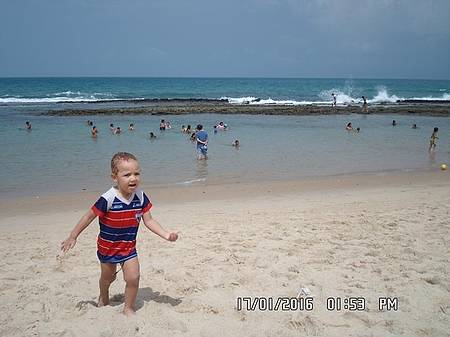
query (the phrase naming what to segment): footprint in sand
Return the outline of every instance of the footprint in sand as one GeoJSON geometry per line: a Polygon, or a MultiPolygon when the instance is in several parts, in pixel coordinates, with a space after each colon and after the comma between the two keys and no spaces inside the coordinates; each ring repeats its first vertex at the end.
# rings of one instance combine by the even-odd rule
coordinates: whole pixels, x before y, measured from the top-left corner
{"type": "Polygon", "coordinates": [[[313,319],[309,316],[304,317],[306,318],[300,319],[292,319],[288,321],[288,327],[295,330],[304,332],[308,336],[319,336],[321,335],[320,330],[318,324],[313,321],[313,319]]]}
{"type": "Polygon", "coordinates": [[[367,315],[361,312],[355,313],[357,312],[347,312],[343,314],[344,318],[353,320],[361,322],[365,327],[370,328],[380,323],[380,321],[376,321],[368,318],[367,315]]]}
{"type": "Polygon", "coordinates": [[[202,311],[206,313],[217,314],[219,313],[219,310],[209,305],[205,305],[207,304],[201,306],[202,311]]]}
{"type": "Polygon", "coordinates": [[[433,277],[428,277],[424,278],[424,281],[428,283],[428,284],[435,285],[441,284],[441,282],[440,278],[436,276],[431,276],[433,277]]]}
{"type": "Polygon", "coordinates": [[[203,290],[203,288],[199,285],[194,285],[190,286],[184,287],[178,291],[185,296],[190,295],[195,292],[196,293],[202,292],[203,290]]]}

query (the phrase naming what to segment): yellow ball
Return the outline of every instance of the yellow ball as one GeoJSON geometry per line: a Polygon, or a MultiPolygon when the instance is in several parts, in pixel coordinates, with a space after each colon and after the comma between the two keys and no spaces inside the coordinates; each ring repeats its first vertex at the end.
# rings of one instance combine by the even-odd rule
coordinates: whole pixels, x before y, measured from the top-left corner
{"type": "Polygon", "coordinates": [[[449,169],[448,168],[447,164],[441,164],[440,169],[441,167],[441,170],[445,171],[445,170],[449,169]]]}

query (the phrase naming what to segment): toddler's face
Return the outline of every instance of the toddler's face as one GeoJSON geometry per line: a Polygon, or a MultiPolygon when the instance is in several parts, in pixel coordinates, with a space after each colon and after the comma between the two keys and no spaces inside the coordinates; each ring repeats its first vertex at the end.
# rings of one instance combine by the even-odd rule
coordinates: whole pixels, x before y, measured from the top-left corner
{"type": "Polygon", "coordinates": [[[131,160],[122,160],[118,162],[117,166],[118,172],[112,174],[112,177],[122,195],[128,198],[137,189],[140,183],[140,168],[138,162],[130,159],[131,160]]]}

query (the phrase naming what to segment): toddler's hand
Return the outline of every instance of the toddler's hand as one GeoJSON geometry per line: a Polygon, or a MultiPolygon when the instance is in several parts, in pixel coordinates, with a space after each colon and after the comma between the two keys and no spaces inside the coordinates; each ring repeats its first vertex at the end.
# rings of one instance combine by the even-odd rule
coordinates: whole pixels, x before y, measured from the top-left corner
{"type": "Polygon", "coordinates": [[[76,239],[69,237],[61,243],[61,250],[65,253],[69,250],[74,247],[76,243],[76,239]]]}
{"type": "Polygon", "coordinates": [[[169,232],[169,234],[167,238],[168,241],[176,241],[178,238],[178,233],[176,232],[169,232]]]}

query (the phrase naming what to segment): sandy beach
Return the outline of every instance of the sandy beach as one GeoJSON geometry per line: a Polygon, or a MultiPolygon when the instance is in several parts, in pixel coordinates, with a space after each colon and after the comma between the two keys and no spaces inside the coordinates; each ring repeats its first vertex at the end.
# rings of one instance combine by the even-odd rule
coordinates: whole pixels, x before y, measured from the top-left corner
{"type": "Polygon", "coordinates": [[[2,200],[0,230],[2,256],[0,282],[0,336],[326,336],[450,336],[450,226],[449,222],[450,182],[448,171],[425,172],[330,177],[301,181],[267,182],[256,184],[193,186],[160,189],[144,186],[154,205],[152,214],[164,227],[180,231],[180,240],[175,243],[165,242],[141,226],[138,238],[138,252],[141,265],[141,279],[136,316],[129,319],[120,314],[123,303],[124,284],[121,274],[111,287],[112,306],[97,308],[99,267],[96,252],[97,220],[80,237],[75,248],[64,256],[59,256],[59,245],[77,221],[102,191],[2,200]],[[302,288],[309,290],[313,303],[313,310],[237,310],[237,297],[261,298],[296,297],[302,288]],[[379,310],[378,301],[382,296],[398,300],[398,310],[379,310]],[[343,305],[350,298],[363,298],[364,304],[360,311],[343,305]],[[329,297],[342,299],[343,309],[326,310],[329,297]]]}

